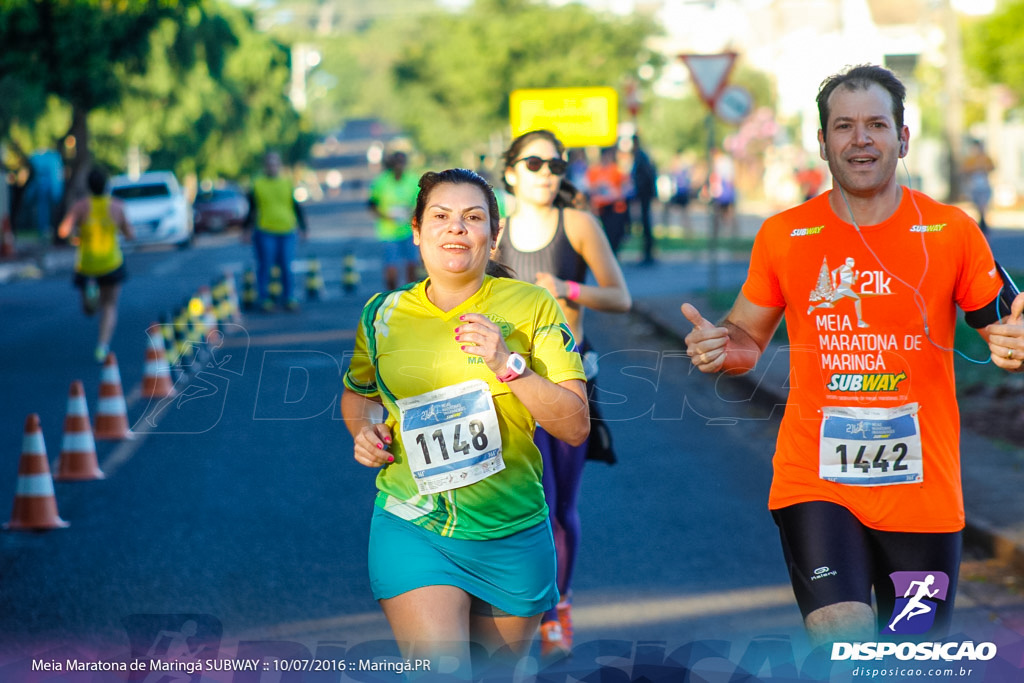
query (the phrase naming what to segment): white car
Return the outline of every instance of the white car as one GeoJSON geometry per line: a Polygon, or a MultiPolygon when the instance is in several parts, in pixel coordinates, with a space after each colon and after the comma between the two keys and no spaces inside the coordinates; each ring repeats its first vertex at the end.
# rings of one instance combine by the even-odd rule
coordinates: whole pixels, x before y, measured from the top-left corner
{"type": "Polygon", "coordinates": [[[193,233],[193,212],[174,173],[167,171],[152,171],[133,177],[126,175],[116,176],[110,180],[110,194],[124,202],[127,217],[134,229],[138,245],[169,244],[184,248],[192,245],[193,233]]]}

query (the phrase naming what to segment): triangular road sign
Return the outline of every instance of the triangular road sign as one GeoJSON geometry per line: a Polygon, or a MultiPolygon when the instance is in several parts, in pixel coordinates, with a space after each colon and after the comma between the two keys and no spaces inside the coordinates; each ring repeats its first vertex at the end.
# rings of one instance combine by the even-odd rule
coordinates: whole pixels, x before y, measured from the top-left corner
{"type": "Polygon", "coordinates": [[[714,109],[715,102],[727,83],[737,55],[734,51],[716,54],[684,54],[679,56],[686,65],[697,89],[699,95],[709,108],[714,109]]]}

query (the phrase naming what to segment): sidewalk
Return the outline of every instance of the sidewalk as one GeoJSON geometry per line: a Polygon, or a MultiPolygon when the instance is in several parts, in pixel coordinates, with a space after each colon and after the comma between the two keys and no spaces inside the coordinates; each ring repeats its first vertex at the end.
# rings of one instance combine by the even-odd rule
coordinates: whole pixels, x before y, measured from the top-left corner
{"type": "Polygon", "coordinates": [[[55,271],[70,271],[74,266],[75,250],[71,247],[55,247],[41,244],[37,241],[19,240],[15,243],[15,254],[7,258],[0,258],[0,285],[10,281],[25,279],[37,279],[55,271]]]}
{"type": "MultiPolygon", "coordinates": [[[[965,540],[992,552],[997,559],[1011,561],[1018,571],[1024,572],[1024,470],[1017,464],[1021,459],[1020,447],[1015,454],[1008,446],[991,441],[967,429],[961,429],[962,477],[966,514],[965,540]]],[[[641,267],[634,261],[624,261],[623,268],[633,299],[633,312],[661,332],[675,338],[684,349],[684,337],[693,328],[680,312],[680,305],[687,300],[696,303],[707,299],[694,293],[705,289],[709,270],[705,255],[671,255],[665,255],[655,266],[641,267]],[[694,286],[694,282],[703,278],[704,286],[694,286]]],[[[777,405],[785,404],[788,388],[788,345],[772,343],[755,370],[738,379],[756,389],[755,399],[777,405]]],[[[717,269],[719,290],[724,292],[737,291],[746,275],[746,261],[739,255],[720,254],[717,269]]],[[[701,309],[705,317],[716,321],[725,311],[701,309]]]]}

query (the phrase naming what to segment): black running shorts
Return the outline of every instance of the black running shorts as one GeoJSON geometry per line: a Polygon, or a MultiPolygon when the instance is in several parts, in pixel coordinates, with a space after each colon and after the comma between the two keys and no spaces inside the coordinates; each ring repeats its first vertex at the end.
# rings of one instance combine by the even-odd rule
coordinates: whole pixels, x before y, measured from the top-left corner
{"type": "Polygon", "coordinates": [[[817,501],[798,504],[771,511],[777,525],[796,600],[804,617],[822,607],[843,602],[861,602],[871,606],[873,587],[880,631],[891,622],[897,597],[891,574],[895,572],[944,572],[949,581],[945,599],[936,601],[934,623],[927,633],[933,636],[946,634],[951,618],[962,547],[961,533],[920,533],[880,531],[865,526],[847,508],[834,503],[817,501]]]}

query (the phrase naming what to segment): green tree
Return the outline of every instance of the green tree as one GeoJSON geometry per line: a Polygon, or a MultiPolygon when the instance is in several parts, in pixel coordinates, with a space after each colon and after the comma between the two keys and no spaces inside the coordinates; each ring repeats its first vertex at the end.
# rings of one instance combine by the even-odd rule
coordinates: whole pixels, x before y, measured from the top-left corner
{"type": "Polygon", "coordinates": [[[509,117],[509,93],[518,88],[601,86],[620,87],[627,76],[634,75],[644,58],[650,58],[643,48],[646,38],[654,33],[654,24],[644,18],[601,15],[577,3],[556,7],[524,0],[478,0],[462,13],[441,13],[415,23],[399,18],[377,23],[361,40],[374,46],[371,62],[365,65],[374,87],[364,101],[373,111],[384,112],[412,135],[420,149],[429,157],[461,161],[487,151],[487,141],[497,134],[507,134],[509,117]]]}
{"type": "Polygon", "coordinates": [[[1008,0],[999,4],[998,9],[990,15],[961,23],[961,30],[964,42],[963,55],[969,74],[976,80],[1007,85],[1018,97],[1024,97],[1024,70],[1020,69],[1024,61],[1024,42],[1020,39],[1024,28],[1024,0],[1008,0]]]}
{"type": "Polygon", "coordinates": [[[29,128],[34,119],[59,110],[48,96],[55,96],[70,109],[70,122],[63,138],[74,142],[64,148],[71,151],[72,184],[79,187],[91,156],[88,117],[91,111],[116,104],[124,94],[124,75],[145,73],[150,45],[150,34],[164,21],[172,22],[183,28],[177,32],[171,55],[182,68],[189,68],[199,54],[203,54],[212,72],[219,72],[223,62],[224,25],[207,19],[209,3],[204,0],[10,0],[0,12],[0,82],[5,96],[0,99],[13,103],[0,107],[0,128],[6,135],[20,124],[29,128]]]}
{"type": "Polygon", "coordinates": [[[180,69],[173,54],[182,26],[167,21],[152,32],[148,64],[144,74],[123,73],[124,96],[116,105],[95,112],[89,120],[97,142],[97,153],[110,167],[125,168],[129,150],[137,150],[153,168],[171,168],[183,177],[193,173],[201,178],[231,177],[236,178],[257,169],[267,147],[275,147],[288,159],[303,155],[308,136],[302,134],[300,119],[286,96],[290,74],[288,48],[253,30],[251,14],[222,4],[215,19],[223,23],[224,41],[228,46],[217,75],[211,71],[207,59],[198,59],[186,70],[180,69]]]}

